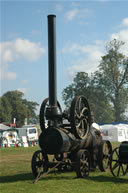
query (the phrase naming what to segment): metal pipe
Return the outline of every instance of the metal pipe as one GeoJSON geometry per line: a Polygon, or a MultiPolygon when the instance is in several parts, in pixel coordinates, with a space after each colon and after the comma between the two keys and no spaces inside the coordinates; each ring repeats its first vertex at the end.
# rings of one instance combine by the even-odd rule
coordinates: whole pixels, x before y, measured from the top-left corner
{"type": "Polygon", "coordinates": [[[51,107],[57,106],[57,94],[56,77],[56,16],[54,15],[48,15],[48,55],[49,71],[49,106],[53,106],[51,107]]]}

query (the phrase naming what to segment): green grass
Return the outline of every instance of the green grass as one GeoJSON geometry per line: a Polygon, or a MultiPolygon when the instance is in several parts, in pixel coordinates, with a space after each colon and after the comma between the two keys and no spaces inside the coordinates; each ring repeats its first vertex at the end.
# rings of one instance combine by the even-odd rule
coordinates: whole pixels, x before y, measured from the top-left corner
{"type": "MultiPolygon", "coordinates": [[[[59,173],[56,174],[52,173],[45,177],[40,179],[36,184],[33,184],[34,177],[33,177],[31,169],[31,162],[32,156],[35,151],[39,149],[37,145],[36,147],[23,148],[23,147],[18,148],[14,147],[10,148],[1,148],[0,151],[0,193],[56,193],[127,193],[128,189],[128,174],[124,177],[117,178],[113,177],[110,171],[104,173],[98,170],[95,172],[90,172],[88,179],[80,179],[76,178],[75,172],[71,172],[59,173]]],[[[113,148],[120,145],[118,143],[113,143],[113,148]]]]}

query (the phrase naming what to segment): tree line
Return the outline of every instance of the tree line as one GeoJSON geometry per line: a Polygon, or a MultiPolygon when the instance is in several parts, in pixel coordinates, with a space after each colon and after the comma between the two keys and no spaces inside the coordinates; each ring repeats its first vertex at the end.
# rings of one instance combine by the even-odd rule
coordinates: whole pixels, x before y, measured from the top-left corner
{"type": "Polygon", "coordinates": [[[23,99],[24,94],[22,92],[15,90],[17,91],[9,91],[5,93],[1,98],[0,96],[0,122],[9,122],[13,123],[13,119],[16,118],[16,121],[17,127],[21,127],[25,124],[24,123],[26,117],[28,122],[29,123],[33,124],[38,122],[38,115],[37,117],[35,110],[36,112],[36,108],[38,105],[38,103],[29,101],[25,99],[23,99]]]}
{"type": "Polygon", "coordinates": [[[97,122],[102,122],[106,123],[115,122],[119,122],[128,121],[128,117],[125,113],[128,108],[128,57],[125,56],[121,51],[122,48],[124,44],[124,42],[115,39],[111,41],[110,41],[106,47],[106,55],[102,56],[101,61],[98,67],[98,70],[93,73],[89,76],[88,73],[82,72],[78,72],[74,78],[73,83],[66,87],[62,92],[62,98],[66,107],[67,111],[70,108],[71,102],[74,97],[78,95],[84,95],[87,99],[89,103],[91,111],[95,114],[95,119],[96,117],[97,122]]]}

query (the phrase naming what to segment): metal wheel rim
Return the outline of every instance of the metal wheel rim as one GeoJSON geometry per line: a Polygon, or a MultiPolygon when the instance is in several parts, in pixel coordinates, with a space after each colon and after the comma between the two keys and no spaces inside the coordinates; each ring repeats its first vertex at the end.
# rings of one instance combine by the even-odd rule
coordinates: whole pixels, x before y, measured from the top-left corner
{"type": "Polygon", "coordinates": [[[125,176],[128,170],[128,164],[124,164],[120,162],[119,157],[119,147],[116,147],[113,151],[111,157],[110,167],[112,175],[116,177],[123,176],[125,176]]]}
{"type": "Polygon", "coordinates": [[[33,174],[36,178],[39,173],[41,170],[41,174],[47,171],[48,169],[47,165],[48,161],[48,157],[45,153],[44,155],[41,150],[36,151],[33,155],[32,160],[32,161],[31,165],[33,174]]]}
{"type": "Polygon", "coordinates": [[[110,169],[110,158],[112,151],[112,147],[110,142],[108,141],[103,141],[102,143],[102,147],[99,153],[99,157],[98,155],[99,159],[99,166],[100,170],[104,172],[105,171],[109,169],[110,169]]]}
{"type": "Polygon", "coordinates": [[[80,178],[78,177],[85,178],[89,176],[90,165],[90,161],[89,152],[85,150],[82,151],[80,150],[77,155],[76,168],[77,177],[80,178]]]}
{"type": "Polygon", "coordinates": [[[48,98],[46,98],[42,103],[40,110],[39,118],[40,120],[40,126],[42,131],[44,131],[47,127],[48,123],[45,116],[46,109],[48,105],[48,98]]]}
{"type": "Polygon", "coordinates": [[[87,137],[90,127],[91,116],[90,115],[90,110],[89,105],[85,97],[83,96],[76,96],[73,100],[71,105],[70,114],[71,127],[72,131],[76,138],[83,139],[87,137]]]}

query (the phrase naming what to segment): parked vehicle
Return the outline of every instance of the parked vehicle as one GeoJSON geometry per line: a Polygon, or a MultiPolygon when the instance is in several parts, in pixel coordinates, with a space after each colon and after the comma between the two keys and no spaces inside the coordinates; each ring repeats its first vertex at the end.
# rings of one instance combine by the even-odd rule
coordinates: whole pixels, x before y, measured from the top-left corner
{"type": "Polygon", "coordinates": [[[1,124],[0,127],[0,146],[6,146],[11,147],[9,146],[14,146],[20,142],[18,135],[18,132],[16,128],[6,126],[6,125],[1,124]]]}
{"type": "Polygon", "coordinates": [[[21,128],[17,128],[19,137],[22,141],[22,137],[24,136],[28,137],[27,138],[28,143],[33,143],[31,142],[36,143],[38,142],[38,132],[37,127],[36,127],[32,125],[26,125],[21,128]]]}

